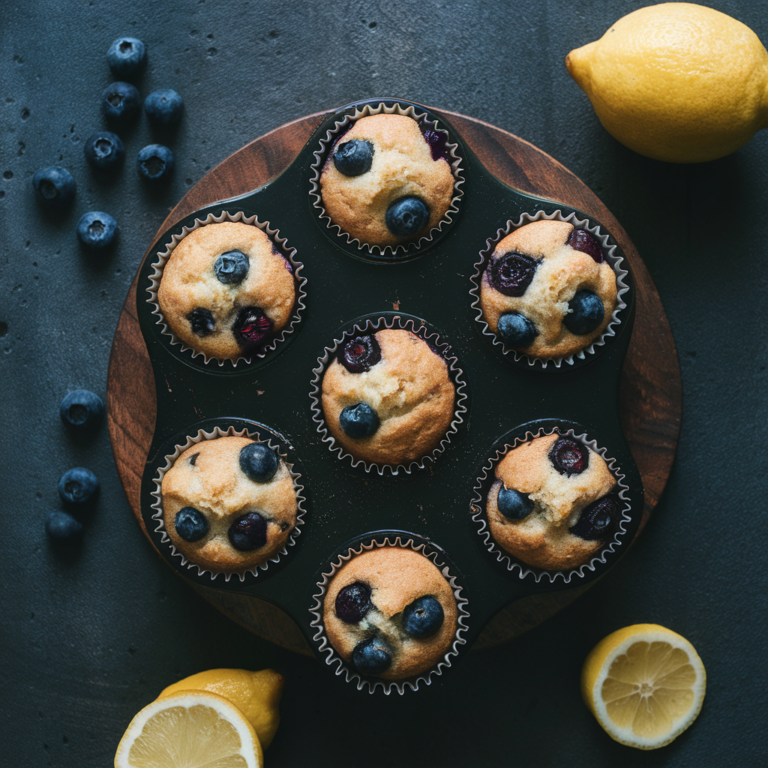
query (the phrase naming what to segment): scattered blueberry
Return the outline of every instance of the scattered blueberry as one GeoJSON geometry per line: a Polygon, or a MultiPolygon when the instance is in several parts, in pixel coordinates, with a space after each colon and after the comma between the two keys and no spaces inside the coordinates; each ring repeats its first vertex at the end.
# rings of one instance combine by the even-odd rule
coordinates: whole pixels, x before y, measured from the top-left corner
{"type": "Polygon", "coordinates": [[[361,335],[351,339],[343,346],[339,360],[350,373],[360,373],[369,371],[371,367],[377,364],[381,358],[381,351],[378,343],[374,335],[361,335]]]}
{"type": "Polygon", "coordinates": [[[90,165],[98,170],[111,171],[121,166],[125,157],[125,151],[123,143],[119,136],[111,132],[105,131],[98,131],[90,136],[84,144],[84,154],[90,165]]]}
{"type": "Polygon", "coordinates": [[[83,531],[83,526],[70,514],[64,511],[58,510],[54,510],[48,514],[45,524],[45,530],[47,535],[51,538],[59,540],[73,541],[79,538],[83,531]]]}
{"type": "Polygon", "coordinates": [[[414,236],[426,226],[429,220],[430,214],[428,207],[423,201],[416,197],[405,197],[397,200],[390,205],[385,216],[385,222],[387,227],[393,235],[404,238],[414,236]]]}
{"type": "Polygon", "coordinates": [[[356,177],[368,171],[371,167],[374,150],[373,144],[369,141],[353,139],[338,146],[334,152],[333,159],[336,169],[342,174],[349,177],[356,177]]]}
{"type": "Polygon", "coordinates": [[[245,352],[257,352],[271,336],[273,323],[259,307],[247,307],[241,310],[233,326],[233,333],[237,342],[245,352]]]}
{"type": "Polygon", "coordinates": [[[150,121],[159,126],[168,126],[176,123],[180,120],[183,106],[183,101],[181,96],[173,89],[160,89],[151,93],[146,99],[144,103],[144,109],[150,121]]]}
{"type": "Polygon", "coordinates": [[[267,541],[267,522],[259,513],[251,512],[240,517],[233,522],[228,531],[229,540],[234,548],[241,551],[248,551],[258,549],[264,546],[267,541]]]}
{"type": "Polygon", "coordinates": [[[405,608],[403,615],[403,630],[410,636],[419,639],[426,639],[437,633],[444,621],[444,611],[439,601],[434,596],[425,596],[418,598],[405,608]]]}
{"type": "Polygon", "coordinates": [[[262,483],[269,482],[275,475],[279,467],[279,458],[269,446],[264,443],[254,442],[242,447],[239,456],[239,465],[244,474],[253,482],[262,483]]]}
{"type": "Polygon", "coordinates": [[[58,486],[59,495],[63,504],[70,507],[82,507],[95,500],[100,488],[97,476],[90,470],[86,468],[73,468],[64,473],[60,479],[58,486]]]}
{"type": "Polygon", "coordinates": [[[536,260],[526,255],[515,252],[505,254],[491,263],[489,269],[489,281],[492,287],[504,295],[518,297],[523,295],[533,279],[538,264],[536,260]]]}
{"type": "Polygon", "coordinates": [[[211,312],[207,309],[201,307],[197,307],[188,314],[187,319],[190,323],[191,329],[197,336],[204,337],[214,332],[215,328],[215,321],[211,312]]]}
{"type": "Polygon", "coordinates": [[[131,84],[123,82],[115,82],[108,86],[102,93],[102,111],[107,119],[116,123],[126,123],[138,115],[141,105],[139,91],[131,84]]]}
{"type": "Polygon", "coordinates": [[[47,207],[53,209],[63,209],[71,205],[75,197],[76,185],[74,178],[68,170],[59,166],[51,166],[38,170],[33,177],[33,186],[40,201],[47,207]]]}
{"type": "Polygon", "coordinates": [[[150,181],[160,181],[168,179],[172,172],[174,165],[174,156],[170,149],[162,145],[156,144],[152,144],[144,147],[139,153],[137,159],[137,166],[140,176],[150,181]]]}
{"type": "Polygon", "coordinates": [[[592,257],[596,263],[601,263],[604,259],[602,251],[596,239],[587,231],[583,229],[574,229],[570,235],[567,242],[573,249],[586,253],[592,257]]]}
{"type": "Polygon", "coordinates": [[[589,462],[589,453],[586,447],[577,441],[569,438],[559,438],[553,445],[549,452],[549,458],[555,468],[560,474],[564,474],[568,476],[579,474],[588,468],[589,462]]]}
{"type": "Polygon", "coordinates": [[[136,38],[128,37],[122,37],[115,40],[111,45],[107,54],[107,59],[110,69],[116,77],[128,77],[139,73],[143,68],[146,62],[146,49],[144,43],[136,38]]]}
{"type": "Polygon", "coordinates": [[[392,663],[392,652],[387,643],[381,637],[375,637],[360,642],[354,649],[352,657],[353,663],[358,670],[364,674],[377,675],[386,671],[392,663]]]}
{"type": "Polygon", "coordinates": [[[594,292],[583,288],[577,292],[568,304],[570,311],[563,319],[563,323],[570,332],[577,335],[586,335],[598,328],[603,321],[605,313],[603,302],[594,292]]]}
{"type": "Polygon", "coordinates": [[[570,529],[571,533],[585,540],[597,540],[607,538],[614,530],[619,519],[622,505],[617,495],[608,495],[594,502],[585,508],[576,524],[570,529]]]}
{"type": "Polygon", "coordinates": [[[246,278],[250,266],[248,257],[239,250],[233,250],[219,256],[214,263],[214,271],[218,280],[223,284],[232,285],[239,285],[246,278]]]}
{"type": "Polygon", "coordinates": [[[207,519],[202,512],[192,507],[184,507],[176,514],[174,522],[175,529],[179,536],[186,541],[193,542],[200,540],[208,533],[210,525],[207,519]]]}
{"type": "Polygon", "coordinates": [[[105,248],[113,243],[118,233],[118,227],[114,218],[105,212],[93,211],[85,214],[80,218],[77,227],[77,236],[81,243],[89,249],[100,249],[105,248]]]}
{"type": "Polygon", "coordinates": [[[359,623],[371,608],[371,590],[369,586],[361,582],[356,582],[341,589],[337,595],[335,602],[335,612],[337,617],[342,621],[349,624],[355,624],[359,623]]]}
{"type": "Polygon", "coordinates": [[[508,346],[512,348],[521,348],[529,346],[534,340],[538,333],[533,323],[522,314],[515,312],[509,312],[501,316],[498,321],[498,332],[503,342],[508,346]]]}
{"type": "Polygon", "coordinates": [[[352,406],[348,406],[343,409],[340,415],[340,425],[343,432],[350,438],[357,439],[368,437],[374,434],[378,429],[380,422],[376,411],[367,404],[362,402],[352,406]]]}
{"type": "Polygon", "coordinates": [[[60,414],[62,422],[69,426],[82,429],[89,429],[96,425],[101,418],[104,408],[102,400],[93,392],[81,389],[68,393],[60,403],[60,414]]]}
{"type": "Polygon", "coordinates": [[[508,489],[502,485],[498,492],[497,503],[498,510],[507,518],[511,520],[521,520],[528,516],[533,509],[534,503],[529,499],[529,495],[518,491],[514,489],[508,489]]]}

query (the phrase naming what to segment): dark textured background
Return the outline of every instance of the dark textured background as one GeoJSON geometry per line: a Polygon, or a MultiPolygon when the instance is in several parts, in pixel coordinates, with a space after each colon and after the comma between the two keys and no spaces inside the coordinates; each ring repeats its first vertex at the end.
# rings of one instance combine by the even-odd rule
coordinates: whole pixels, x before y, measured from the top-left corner
{"type": "MultiPolygon", "coordinates": [[[[765,518],[767,393],[766,372],[768,130],[731,157],[692,167],[667,165],[635,155],[608,136],[562,64],[567,51],[600,37],[612,22],[644,2],[553,0],[546,2],[261,2],[197,0],[69,3],[3,1],[0,10],[0,410],[5,439],[0,445],[3,547],[0,688],[0,764],[11,766],[107,766],[130,718],[165,686],[185,675],[213,667],[277,668],[287,676],[281,729],[267,756],[268,765],[541,766],[763,766],[767,758],[765,518]],[[384,699],[351,691],[312,659],[296,656],[256,638],[204,603],[160,561],[138,529],[117,481],[105,424],[91,440],[72,440],[58,420],[58,402],[70,388],[89,387],[104,397],[108,355],[120,308],[143,252],[170,208],[206,171],[253,138],[307,113],[375,95],[396,95],[486,120],[535,143],[581,177],[618,217],[643,256],[661,293],[678,344],[685,388],[684,420],[677,462],[664,498],[639,543],[616,569],[579,601],[529,634],[496,649],[467,656],[450,673],[417,695],[384,699]],[[671,746],[651,754],[612,743],[582,704],[577,684],[582,660],[594,644],[612,630],[636,622],[658,622],[692,640],[708,669],[708,695],[697,723],[671,746]],[[153,138],[145,119],[123,135],[128,155],[125,169],[108,182],[94,176],[82,158],[83,141],[102,124],[99,93],[112,80],[104,56],[113,38],[128,33],[146,41],[150,63],[139,90],[174,87],[186,101],[182,125],[170,143],[178,163],[169,188],[150,193],[135,174],[135,154],[153,138]],[[97,471],[104,489],[80,550],[68,556],[50,545],[43,532],[43,516],[58,503],[56,483],[66,468],[83,465],[97,471]],[[52,164],[66,165],[79,182],[76,204],[64,218],[46,215],[36,206],[30,182],[35,169],[52,164]],[[120,243],[107,257],[81,252],[73,230],[80,215],[91,209],[110,211],[121,225],[120,243]]],[[[768,18],[763,0],[720,0],[712,5],[746,23],[767,42],[768,18]]]]}

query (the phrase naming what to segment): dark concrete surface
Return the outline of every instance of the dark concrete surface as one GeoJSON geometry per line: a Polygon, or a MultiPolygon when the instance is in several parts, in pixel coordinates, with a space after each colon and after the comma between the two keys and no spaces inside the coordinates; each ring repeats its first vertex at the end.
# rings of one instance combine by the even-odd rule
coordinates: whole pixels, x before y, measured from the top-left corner
{"type": "MultiPolygon", "coordinates": [[[[266,758],[269,766],[758,766],[766,762],[766,488],[768,225],[768,130],[728,159],[691,167],[665,165],[633,154],[608,136],[562,64],[567,52],[602,35],[612,22],[644,2],[553,0],[545,2],[263,2],[196,0],[72,3],[3,1],[0,10],[0,371],[2,541],[0,647],[0,763],[4,766],[108,766],[130,718],[167,684],[210,667],[275,667],[287,676],[281,729],[266,758]],[[350,690],[317,663],[259,640],[204,603],[160,561],[138,529],[118,483],[105,425],[89,440],[72,440],[58,420],[58,402],[68,390],[85,386],[105,396],[107,362],[117,317],[144,250],[172,205],[208,170],[246,142],[294,118],[359,98],[392,94],[481,118],[533,142],[575,172],[605,201],[638,246],[659,288],[677,340],[685,388],[684,420],[676,468],[656,514],[634,550],[587,595],[539,628],[494,650],[468,655],[453,671],[417,695],[386,699],[350,690]],[[708,669],[708,694],[698,722],[672,745],[651,754],[620,747],[605,735],[581,702],[577,681],[583,658],[596,642],[612,630],[636,622],[658,622],[692,640],[708,669]],[[111,180],[101,180],[86,165],[81,147],[90,132],[103,126],[98,96],[111,79],[104,55],[113,39],[124,32],[142,38],[149,48],[149,66],[139,85],[143,96],[158,87],[175,87],[186,101],[183,122],[170,142],[178,165],[171,186],[153,193],[141,185],[134,166],[137,151],[153,138],[145,119],[122,134],[129,157],[125,168],[111,180]],[[45,513],[58,505],[56,482],[68,467],[90,466],[102,479],[103,493],[78,551],[67,554],[51,546],[42,531],[45,513]],[[48,164],[66,165],[78,180],[77,204],[62,218],[42,213],[32,196],[31,175],[48,164]],[[78,248],[74,224],[91,209],[110,211],[121,226],[120,242],[111,254],[91,255],[78,248]]],[[[710,4],[746,23],[767,42],[768,18],[763,0],[720,0],[710,4]]]]}

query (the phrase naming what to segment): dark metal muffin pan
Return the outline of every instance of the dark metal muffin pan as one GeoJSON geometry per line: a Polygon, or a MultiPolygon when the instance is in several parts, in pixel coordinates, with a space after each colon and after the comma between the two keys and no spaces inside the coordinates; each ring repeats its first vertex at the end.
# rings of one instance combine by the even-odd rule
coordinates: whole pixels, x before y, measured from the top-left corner
{"type": "Polygon", "coordinates": [[[487,239],[524,212],[573,212],[599,226],[594,218],[565,204],[521,193],[498,180],[483,166],[445,119],[416,104],[451,135],[463,156],[464,192],[455,221],[414,258],[369,261],[333,244],[309,199],[310,166],[319,142],[341,112],[354,110],[358,103],[329,114],[283,174],[250,193],[203,208],[177,223],[158,240],[159,251],[186,225],[220,212],[255,214],[289,240],[305,270],[307,299],[302,321],[290,337],[264,358],[236,368],[202,364],[173,352],[147,302],[153,252],[147,256],[138,276],[137,313],[153,368],[157,392],[157,422],[142,481],[142,514],[155,546],[173,569],[195,584],[273,601],[293,618],[313,648],[310,607],[320,572],[341,548],[377,531],[402,531],[434,541],[455,566],[470,604],[467,637],[469,647],[491,617],[508,604],[536,593],[580,587],[604,575],[626,551],[640,524],[643,507],[643,486],[621,428],[618,412],[619,377],[630,340],[635,308],[634,283],[629,265],[627,305],[615,335],[579,366],[546,372],[522,369],[481,336],[471,308],[470,278],[487,239]],[[425,319],[452,346],[459,360],[469,389],[468,412],[446,451],[424,469],[384,477],[339,459],[323,442],[311,415],[309,394],[313,367],[344,325],[366,314],[399,311],[425,319]],[[560,423],[587,433],[614,458],[629,487],[630,521],[620,546],[596,568],[569,582],[523,579],[499,566],[485,549],[469,510],[479,470],[504,434],[560,423]],[[279,564],[244,580],[215,578],[181,565],[154,531],[151,506],[155,472],[176,436],[216,424],[268,428],[277,433],[302,475],[308,512],[298,540],[279,564]]]}

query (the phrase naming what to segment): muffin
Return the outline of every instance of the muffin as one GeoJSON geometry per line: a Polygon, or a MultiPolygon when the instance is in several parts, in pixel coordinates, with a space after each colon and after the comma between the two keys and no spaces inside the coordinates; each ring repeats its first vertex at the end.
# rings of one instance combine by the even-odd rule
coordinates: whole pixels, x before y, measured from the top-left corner
{"type": "Polygon", "coordinates": [[[338,139],[325,163],[320,178],[321,201],[326,213],[333,223],[362,244],[382,247],[398,245],[426,235],[439,224],[450,207],[454,188],[454,177],[442,146],[441,134],[431,130],[426,133],[436,140],[430,144],[418,122],[407,116],[395,114],[378,114],[357,119],[349,130],[338,139]]]}
{"type": "Polygon", "coordinates": [[[163,315],[174,334],[189,347],[212,358],[233,360],[258,354],[288,324],[296,299],[296,287],[291,263],[279,253],[267,234],[257,226],[240,222],[224,222],[205,225],[191,232],[177,244],[163,270],[158,293],[158,302],[163,315]]]}
{"type": "Polygon", "coordinates": [[[182,453],[162,478],[161,491],[164,525],[173,545],[192,563],[215,572],[229,573],[242,572],[264,563],[278,553],[285,545],[296,523],[298,505],[295,486],[287,465],[267,444],[246,437],[226,436],[196,443],[182,453]]]}
{"type": "Polygon", "coordinates": [[[341,345],[337,354],[325,370],[322,381],[322,408],[329,433],[356,459],[379,465],[407,465],[422,458],[436,448],[448,430],[454,415],[455,386],[451,380],[446,360],[416,334],[403,329],[385,329],[369,335],[354,335],[341,345]]]}
{"type": "Polygon", "coordinates": [[[615,274],[596,239],[587,230],[574,228],[570,223],[551,220],[540,220],[521,227],[499,241],[481,277],[480,301],[483,317],[490,329],[506,346],[536,358],[549,359],[573,355],[595,341],[607,328],[617,304],[617,283],[615,274]]]}
{"type": "Polygon", "coordinates": [[[487,496],[486,511],[491,535],[498,545],[518,560],[543,570],[562,570],[580,566],[589,561],[614,534],[623,509],[623,503],[616,492],[617,482],[601,456],[579,440],[554,434],[535,438],[509,451],[496,467],[495,480],[487,496]]]}
{"type": "Polygon", "coordinates": [[[323,621],[329,642],[341,657],[363,674],[390,680],[398,680],[422,674],[439,662],[449,650],[456,635],[458,608],[452,588],[435,564],[423,555],[413,550],[399,547],[382,547],[355,556],[338,570],[329,584],[323,603],[323,621]]]}

